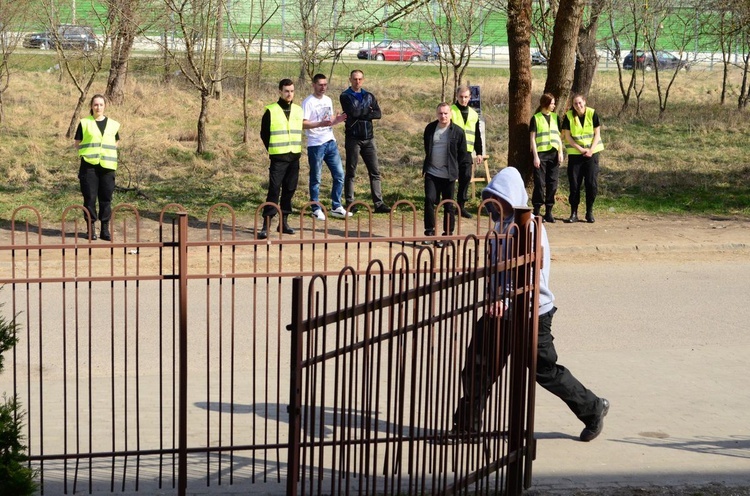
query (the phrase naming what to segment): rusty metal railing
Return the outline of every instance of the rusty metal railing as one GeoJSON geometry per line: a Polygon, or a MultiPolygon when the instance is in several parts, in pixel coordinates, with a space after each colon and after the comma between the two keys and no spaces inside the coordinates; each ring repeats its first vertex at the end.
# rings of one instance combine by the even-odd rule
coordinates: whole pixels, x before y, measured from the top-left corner
{"type": "MultiPolygon", "coordinates": [[[[222,203],[211,208],[205,220],[191,219],[180,205],[171,204],[156,214],[143,214],[127,204],[113,209],[112,242],[88,240],[89,224],[84,209],[75,206],[65,210],[58,228],[45,226],[36,208],[18,207],[6,228],[0,230],[0,300],[19,325],[20,341],[8,359],[8,371],[0,377],[0,390],[17,395],[23,407],[24,434],[31,465],[38,470],[41,493],[52,494],[174,491],[183,495],[192,488],[261,487],[263,492],[285,494],[289,459],[288,416],[291,336],[286,327],[298,302],[291,293],[295,276],[305,281],[338,275],[343,266],[364,274],[374,259],[383,260],[382,277],[400,277],[407,270],[416,275],[411,288],[465,277],[479,266],[474,258],[493,223],[484,215],[463,226],[460,218],[455,236],[445,236],[446,247],[425,246],[415,205],[399,201],[390,217],[375,216],[362,204],[358,216],[342,221],[312,221],[306,204],[291,236],[269,230],[269,240],[255,240],[254,229],[240,226],[235,211],[222,203]],[[414,266],[393,265],[406,259],[422,261],[414,266]],[[428,255],[438,263],[424,263],[428,255]]],[[[458,312],[435,300],[434,314],[452,313],[453,325],[466,328],[482,305],[461,293],[464,311],[458,312]]]]}

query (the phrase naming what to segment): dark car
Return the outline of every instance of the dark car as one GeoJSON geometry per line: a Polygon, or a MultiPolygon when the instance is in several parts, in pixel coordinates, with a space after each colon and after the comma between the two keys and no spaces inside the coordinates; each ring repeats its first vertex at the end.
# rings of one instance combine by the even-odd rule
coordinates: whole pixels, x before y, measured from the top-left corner
{"type": "Polygon", "coordinates": [[[531,58],[531,64],[532,66],[541,65],[547,65],[547,60],[545,56],[540,53],[542,52],[536,51],[532,53],[531,58]]]}
{"type": "Polygon", "coordinates": [[[96,37],[91,28],[85,26],[61,24],[55,31],[49,31],[28,34],[24,37],[23,44],[23,48],[53,49],[59,47],[63,49],[74,49],[86,51],[96,48],[97,44],[96,37]]]}
{"type": "Polygon", "coordinates": [[[425,49],[421,42],[408,40],[384,40],[379,43],[370,49],[360,49],[357,56],[360,59],[366,59],[384,61],[418,61],[425,60],[427,56],[425,49]]]}
{"type": "Polygon", "coordinates": [[[653,70],[655,66],[659,69],[672,69],[689,70],[690,67],[688,62],[677,57],[669,52],[660,50],[656,52],[656,63],[654,63],[654,59],[651,53],[637,50],[634,57],[633,51],[629,52],[625,57],[623,61],[623,68],[630,71],[634,68],[649,71],[653,70]]]}

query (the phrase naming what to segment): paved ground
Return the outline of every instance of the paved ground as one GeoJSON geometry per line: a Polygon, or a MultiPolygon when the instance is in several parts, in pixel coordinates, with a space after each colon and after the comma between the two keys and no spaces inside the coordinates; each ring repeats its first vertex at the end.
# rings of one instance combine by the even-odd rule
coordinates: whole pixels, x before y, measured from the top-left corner
{"type": "Polygon", "coordinates": [[[559,309],[553,327],[561,363],[569,367],[589,388],[611,400],[612,406],[601,437],[588,445],[575,440],[581,426],[555,397],[543,391],[538,394],[537,419],[538,453],[530,495],[750,495],[750,399],[746,381],[750,336],[747,330],[750,265],[750,223],[729,219],[704,219],[604,218],[602,223],[548,226],[553,254],[552,285],[559,309]]]}

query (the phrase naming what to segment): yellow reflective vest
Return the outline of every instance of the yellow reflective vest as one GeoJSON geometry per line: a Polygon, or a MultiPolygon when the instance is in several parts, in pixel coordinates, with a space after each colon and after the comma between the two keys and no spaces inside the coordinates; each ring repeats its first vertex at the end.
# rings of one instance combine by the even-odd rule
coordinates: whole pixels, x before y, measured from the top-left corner
{"type": "Polygon", "coordinates": [[[116,137],[120,127],[120,124],[112,119],[108,118],[103,135],[101,132],[93,116],[88,116],[80,120],[82,131],[82,139],[78,147],[78,154],[88,163],[94,165],[100,165],[104,168],[113,170],[117,170],[117,142],[116,137]]]}
{"type": "Polygon", "coordinates": [[[265,107],[270,113],[270,134],[268,150],[269,155],[277,155],[287,153],[301,153],[302,145],[303,113],[302,109],[299,105],[291,104],[290,114],[288,119],[280,105],[276,102],[265,107]]]}
{"type": "Polygon", "coordinates": [[[461,111],[456,104],[451,106],[452,122],[464,130],[467,146],[467,151],[470,153],[474,151],[476,125],[479,119],[478,113],[472,108],[468,106],[468,112],[467,119],[465,122],[461,111]]]}
{"type": "Polygon", "coordinates": [[[562,142],[558,126],[558,117],[556,113],[550,111],[549,118],[549,123],[542,112],[538,112],[533,116],[535,117],[536,131],[535,139],[537,152],[542,152],[554,149],[562,151],[562,142]]]}
{"type": "MultiPolygon", "coordinates": [[[[566,116],[569,122],[571,138],[580,146],[585,148],[589,148],[593,141],[594,137],[594,133],[593,116],[596,111],[592,108],[586,108],[583,126],[581,126],[580,122],[575,113],[572,109],[567,112],[566,116]]],[[[581,152],[576,148],[566,143],[566,150],[569,155],[581,155],[581,152]]],[[[605,149],[601,140],[592,151],[592,153],[597,153],[605,149]]]]}

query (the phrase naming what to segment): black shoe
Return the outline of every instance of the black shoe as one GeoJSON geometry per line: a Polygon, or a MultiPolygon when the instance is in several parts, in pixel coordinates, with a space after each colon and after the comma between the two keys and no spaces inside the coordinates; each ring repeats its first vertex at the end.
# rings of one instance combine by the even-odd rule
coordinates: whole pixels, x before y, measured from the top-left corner
{"type": "Polygon", "coordinates": [[[469,219],[473,218],[472,214],[466,210],[462,205],[460,209],[461,213],[461,217],[468,219],[469,219]]]}
{"type": "Polygon", "coordinates": [[[577,212],[573,212],[567,220],[566,222],[569,223],[577,223],[579,220],[577,214],[577,212]]]}
{"type": "Polygon", "coordinates": [[[595,221],[595,219],[592,212],[587,212],[585,218],[586,218],[586,222],[590,223],[594,223],[595,221]]]}
{"type": "Polygon", "coordinates": [[[295,230],[290,226],[286,223],[284,222],[279,225],[278,230],[280,233],[289,234],[295,234],[295,230]]]}
{"type": "Polygon", "coordinates": [[[266,239],[267,239],[268,235],[267,230],[268,232],[268,226],[269,222],[268,218],[264,218],[264,221],[260,230],[256,233],[256,238],[261,240],[266,239]]]}
{"type": "Polygon", "coordinates": [[[381,204],[376,206],[374,210],[375,213],[390,213],[391,211],[391,207],[383,203],[381,204]]]}
{"type": "Polygon", "coordinates": [[[359,210],[358,205],[354,205],[348,204],[345,207],[345,209],[352,213],[352,215],[356,214],[358,211],[359,210]]]}
{"type": "Polygon", "coordinates": [[[556,221],[551,212],[546,212],[543,218],[544,223],[545,222],[550,223],[555,223],[556,221]]]}
{"type": "Polygon", "coordinates": [[[109,222],[102,222],[100,233],[100,238],[103,240],[107,241],[111,241],[111,235],[109,229],[109,222]]]}
{"type": "Polygon", "coordinates": [[[589,442],[599,436],[603,429],[603,421],[609,410],[610,404],[608,400],[602,398],[602,410],[597,419],[587,425],[582,431],[580,435],[580,440],[584,442],[589,442]]]}
{"type": "Polygon", "coordinates": [[[85,236],[86,239],[95,240],[97,240],[98,239],[95,231],[93,229],[90,233],[90,238],[88,231],[85,236]]]}

